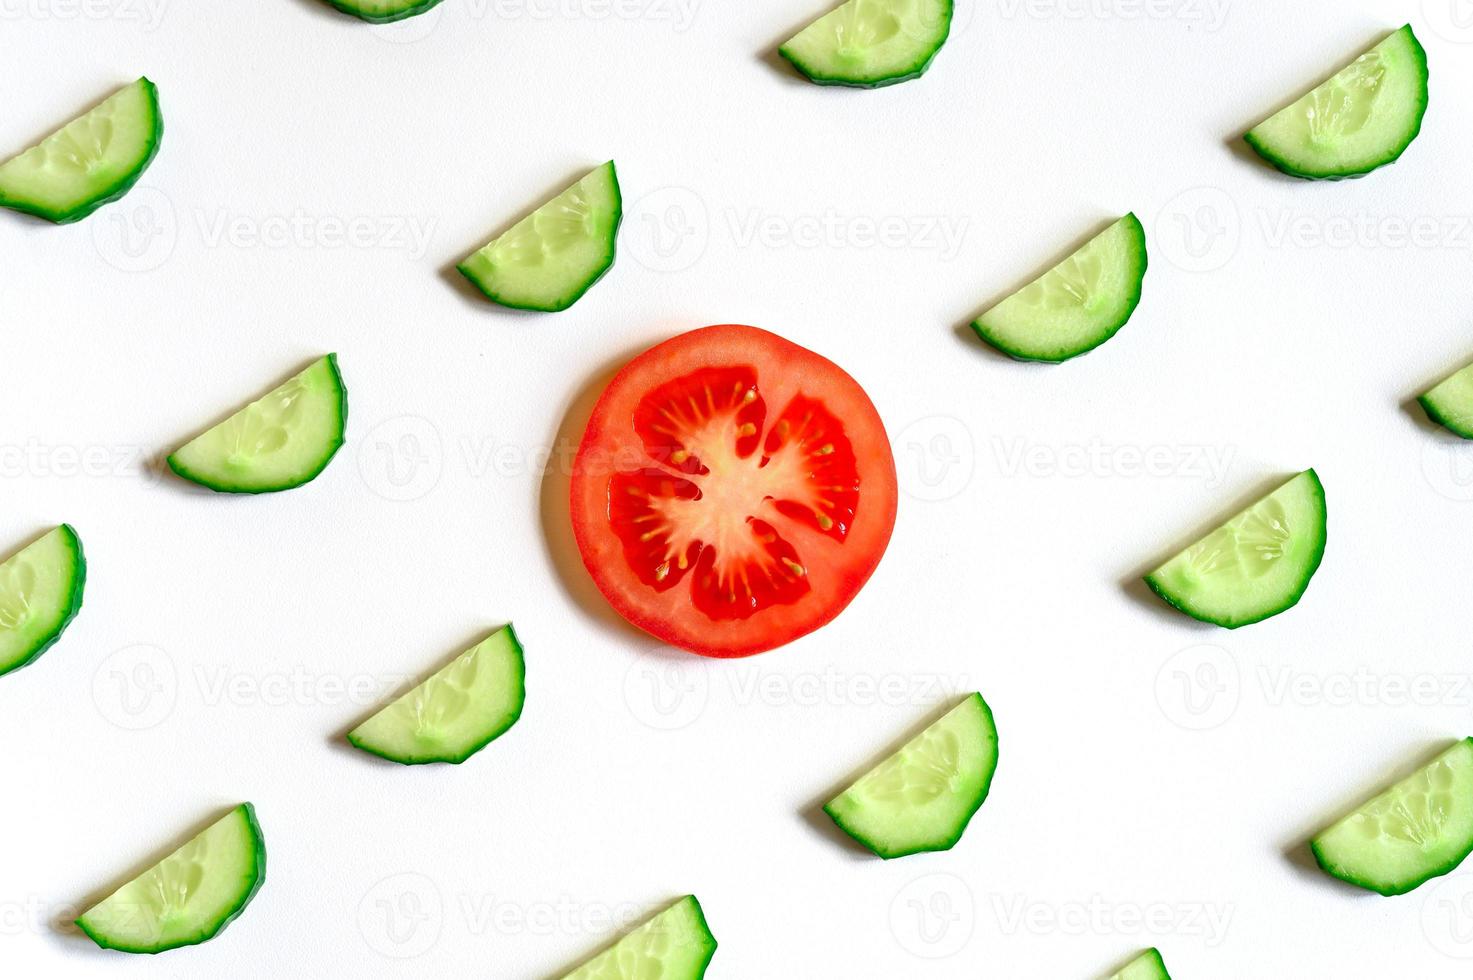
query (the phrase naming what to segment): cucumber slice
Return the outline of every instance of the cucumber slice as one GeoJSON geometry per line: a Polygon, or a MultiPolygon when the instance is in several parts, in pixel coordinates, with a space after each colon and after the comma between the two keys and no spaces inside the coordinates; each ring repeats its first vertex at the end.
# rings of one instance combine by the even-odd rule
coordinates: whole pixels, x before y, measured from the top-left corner
{"type": "Polygon", "coordinates": [[[86,564],[79,537],[70,525],[60,525],[0,564],[0,676],[32,663],[55,643],[81,608],[86,574],[86,564]]]}
{"type": "Polygon", "coordinates": [[[101,206],[123,196],[133,186],[156,155],[162,135],[162,122],[156,86],[146,78],[140,78],[22,153],[0,164],[0,205],[61,224],[83,219],[101,206]]]}
{"type": "Polygon", "coordinates": [[[1147,576],[1147,584],[1172,606],[1199,620],[1232,629],[1266,620],[1298,604],[1323,558],[1327,535],[1327,514],[1324,488],[1314,470],[1307,470],[1227,522],[1147,576]]]}
{"type": "Polygon", "coordinates": [[[685,897],[621,939],[614,945],[565,976],[563,980],[698,980],[704,976],[717,948],[717,942],[710,930],[698,900],[693,895],[685,897]]]}
{"type": "Polygon", "coordinates": [[[1144,230],[1136,215],[1129,213],[1047,273],[980,316],[972,327],[982,338],[1000,350],[1020,360],[1059,363],[1091,351],[1111,339],[1128,321],[1139,304],[1148,263],[1144,230]]]}
{"type": "Polygon", "coordinates": [[[340,375],[335,354],[329,354],[286,382],[180,448],[166,460],[173,471],[182,478],[219,492],[252,494],[282,491],[303,485],[318,477],[343,444],[347,412],[347,392],[340,375]]]}
{"type": "Polygon", "coordinates": [[[1310,845],[1319,864],[1327,873],[1346,882],[1389,896],[1407,893],[1429,880],[1453,871],[1473,850],[1473,738],[1455,744],[1425,768],[1388,789],[1317,837],[1310,845]]]}
{"type": "Polygon", "coordinates": [[[808,78],[818,84],[876,88],[920,77],[927,70],[949,35],[953,11],[953,0],[851,0],[818,19],[781,46],[778,52],[808,78]]]}
{"type": "Polygon", "coordinates": [[[506,307],[553,313],[570,307],[607,272],[614,262],[616,235],[622,219],[622,199],[613,160],[597,168],[467,258],[456,268],[493,301],[506,307]]]}
{"type": "Polygon", "coordinates": [[[264,840],[251,803],[243,803],[148,870],[78,917],[76,924],[101,947],[133,953],[154,953],[211,940],[239,915],[261,887],[265,874],[264,840]]]}
{"type": "Polygon", "coordinates": [[[521,715],[525,698],[525,670],[523,650],[510,624],[466,652],[347,734],[348,742],[365,751],[401,764],[461,763],[510,729],[521,715]]]}
{"type": "Polygon", "coordinates": [[[1419,402],[1432,420],[1464,439],[1473,439],[1473,365],[1470,365],[1436,386],[1420,397],[1419,402]]]}
{"type": "Polygon", "coordinates": [[[409,18],[425,12],[438,4],[441,0],[327,0],[330,4],[339,10],[358,17],[371,23],[387,23],[409,18]]]}
{"type": "Polygon", "coordinates": [[[1285,174],[1308,179],[1338,179],[1360,176],[1396,161],[1419,134],[1428,103],[1428,70],[1425,52],[1409,25],[1392,34],[1319,87],[1246,133],[1245,140],[1258,154],[1285,174]]]}
{"type": "Polygon", "coordinates": [[[1171,980],[1159,951],[1155,947],[1147,950],[1117,973],[1112,976],[1111,980],[1171,980]]]}
{"type": "Polygon", "coordinates": [[[987,797],[997,762],[997,735],[992,713],[980,694],[973,694],[826,805],[823,809],[843,831],[884,859],[891,859],[923,852],[949,850],[959,841],[968,824],[987,797]]]}

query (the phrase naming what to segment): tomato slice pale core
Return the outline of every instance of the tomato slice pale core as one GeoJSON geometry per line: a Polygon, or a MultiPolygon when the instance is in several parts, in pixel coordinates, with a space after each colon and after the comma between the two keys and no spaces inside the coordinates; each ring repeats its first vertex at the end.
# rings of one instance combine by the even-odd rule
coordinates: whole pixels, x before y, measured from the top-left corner
{"type": "Polygon", "coordinates": [[[692,331],[652,348],[626,365],[600,397],[578,451],[572,481],[572,521],[581,556],[602,593],[625,618],[664,641],[710,657],[746,656],[780,646],[827,623],[851,601],[878,565],[894,526],[897,492],[893,459],[882,421],[860,386],[836,365],[775,335],[749,326],[723,325],[692,331]]]}

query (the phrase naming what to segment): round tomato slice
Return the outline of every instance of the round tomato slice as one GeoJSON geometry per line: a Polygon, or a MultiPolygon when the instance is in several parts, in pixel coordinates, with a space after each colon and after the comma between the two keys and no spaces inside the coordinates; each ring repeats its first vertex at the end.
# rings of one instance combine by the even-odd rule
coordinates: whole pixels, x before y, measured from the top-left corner
{"type": "Polygon", "coordinates": [[[627,620],[664,641],[709,657],[741,657],[781,646],[826,624],[845,608],[873,573],[891,537],[897,507],[897,481],[889,440],[875,408],[857,382],[831,362],[772,333],[748,326],[722,325],[692,331],[650,349],[625,365],[598,400],[579,449],[571,482],[572,525],[583,561],[605,597],[627,620]]]}

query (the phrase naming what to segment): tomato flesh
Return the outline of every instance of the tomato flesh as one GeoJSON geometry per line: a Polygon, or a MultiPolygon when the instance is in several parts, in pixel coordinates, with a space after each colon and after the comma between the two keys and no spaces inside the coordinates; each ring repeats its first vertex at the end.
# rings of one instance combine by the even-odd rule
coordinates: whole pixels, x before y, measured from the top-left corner
{"type": "Polygon", "coordinates": [[[662,639],[707,656],[742,656],[779,646],[828,622],[852,599],[877,565],[893,528],[896,498],[894,467],[883,425],[858,384],[824,358],[756,328],[720,325],[682,335],[637,357],[612,382],[593,413],[575,464],[572,498],[574,531],[585,563],[606,597],[626,618],[662,639]]]}

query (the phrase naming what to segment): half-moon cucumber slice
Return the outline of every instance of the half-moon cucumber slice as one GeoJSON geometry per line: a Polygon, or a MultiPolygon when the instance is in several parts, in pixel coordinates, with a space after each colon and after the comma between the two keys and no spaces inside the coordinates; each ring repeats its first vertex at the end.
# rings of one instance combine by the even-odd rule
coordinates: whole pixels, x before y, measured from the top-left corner
{"type": "Polygon", "coordinates": [[[333,6],[346,13],[351,14],[371,23],[387,23],[406,19],[422,13],[437,5],[442,0],[326,0],[333,6]]]}
{"type": "Polygon", "coordinates": [[[1360,176],[1396,161],[1418,136],[1428,103],[1428,69],[1425,51],[1409,25],[1397,31],[1314,90],[1248,132],[1244,139],[1266,160],[1284,173],[1307,179],[1337,179],[1360,176]]]}
{"type": "Polygon", "coordinates": [[[60,525],[0,564],[0,674],[9,673],[33,662],[56,642],[81,607],[86,575],[86,564],[79,537],[70,525],[60,525]]]}
{"type": "Polygon", "coordinates": [[[157,154],[163,127],[156,86],[146,78],[140,78],[22,153],[0,164],[0,205],[61,224],[83,219],[101,206],[123,196],[133,186],[157,154]]]}
{"type": "Polygon", "coordinates": [[[457,269],[490,299],[505,307],[553,313],[570,307],[607,272],[614,262],[617,232],[622,219],[622,199],[613,160],[597,168],[464,260],[457,269]]]}
{"type": "Polygon", "coordinates": [[[1419,402],[1432,420],[1463,439],[1473,439],[1473,364],[1456,373],[1421,396],[1419,402]]]}
{"type": "Polygon", "coordinates": [[[973,694],[825,806],[825,812],[849,835],[882,858],[890,859],[925,852],[948,850],[958,842],[971,819],[987,797],[997,762],[997,734],[992,713],[980,694],[973,694]]]}
{"type": "Polygon", "coordinates": [[[917,78],[927,70],[948,37],[953,13],[953,0],[851,0],[818,19],[780,47],[779,53],[816,84],[877,88],[917,78]]]}
{"type": "Polygon", "coordinates": [[[709,928],[699,901],[693,895],[685,897],[621,939],[614,945],[565,976],[562,980],[699,980],[704,976],[717,948],[717,942],[709,928]]]}
{"type": "Polygon", "coordinates": [[[1139,304],[1148,263],[1144,228],[1131,212],[1035,281],[986,312],[972,326],[985,341],[1018,360],[1059,363],[1081,355],[1107,342],[1128,322],[1139,304]]]}
{"type": "Polygon", "coordinates": [[[1297,605],[1322,561],[1327,537],[1327,513],[1324,488],[1314,470],[1305,471],[1188,548],[1146,577],[1147,584],[1172,606],[1199,620],[1232,629],[1257,623],[1297,605]]]}
{"type": "Polygon", "coordinates": [[[343,444],[347,414],[347,393],[337,366],[336,355],[330,354],[168,456],[168,465],[180,477],[219,492],[255,494],[282,491],[303,485],[318,477],[343,444]]]}
{"type": "Polygon", "coordinates": [[[525,668],[523,650],[510,624],[466,652],[350,732],[347,737],[351,745],[400,764],[461,763],[511,728],[520,717],[525,699],[525,668]]]}
{"type": "Polygon", "coordinates": [[[241,804],[177,850],[80,916],[76,924],[101,947],[133,953],[155,953],[210,940],[243,911],[262,885],[265,873],[264,840],[251,803],[241,804]]]}
{"type": "Polygon", "coordinates": [[[1451,747],[1425,768],[1398,783],[1325,831],[1311,843],[1319,865],[1332,876],[1387,896],[1403,894],[1458,867],[1473,850],[1473,739],[1464,739],[1451,747]]]}
{"type": "Polygon", "coordinates": [[[1159,950],[1152,948],[1147,950],[1111,977],[1111,980],[1171,980],[1159,950]]]}

